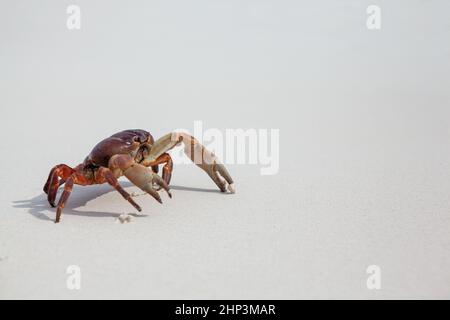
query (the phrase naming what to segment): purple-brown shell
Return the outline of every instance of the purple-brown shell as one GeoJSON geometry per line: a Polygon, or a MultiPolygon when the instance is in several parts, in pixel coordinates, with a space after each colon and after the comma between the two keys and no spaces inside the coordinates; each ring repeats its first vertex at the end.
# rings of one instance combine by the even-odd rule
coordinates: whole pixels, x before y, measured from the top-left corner
{"type": "Polygon", "coordinates": [[[118,154],[129,154],[134,157],[142,145],[147,144],[153,145],[154,139],[150,133],[143,130],[126,130],[115,134],[110,137],[103,140],[95,146],[85,161],[86,165],[102,166],[107,167],[111,157],[118,154]]]}

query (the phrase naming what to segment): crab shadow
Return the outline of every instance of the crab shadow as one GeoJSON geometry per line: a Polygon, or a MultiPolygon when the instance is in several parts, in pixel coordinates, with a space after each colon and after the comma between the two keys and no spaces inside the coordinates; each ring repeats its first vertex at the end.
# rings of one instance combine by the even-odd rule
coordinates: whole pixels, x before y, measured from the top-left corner
{"type": "MultiPolygon", "coordinates": [[[[64,209],[63,214],[66,215],[66,214],[87,217],[119,217],[119,213],[95,211],[81,211],[76,209],[86,206],[87,203],[108,193],[113,192],[117,192],[108,185],[95,185],[97,186],[83,187],[75,187],[67,204],[64,209]]],[[[47,200],[47,195],[43,193],[30,199],[13,201],[13,207],[16,208],[27,209],[27,212],[38,219],[49,221],[54,221],[54,216],[56,209],[51,207],[50,206],[47,200]],[[52,211],[54,211],[52,216],[52,211]]],[[[187,187],[183,186],[170,186],[171,190],[216,193],[220,190],[187,187]]],[[[128,182],[120,183],[125,188],[132,187],[135,186],[128,182]]],[[[131,214],[137,217],[144,217],[147,215],[137,214],[131,214]]],[[[57,196],[60,197],[60,191],[57,196]]],[[[140,191],[138,188],[136,191],[140,191]]]]}

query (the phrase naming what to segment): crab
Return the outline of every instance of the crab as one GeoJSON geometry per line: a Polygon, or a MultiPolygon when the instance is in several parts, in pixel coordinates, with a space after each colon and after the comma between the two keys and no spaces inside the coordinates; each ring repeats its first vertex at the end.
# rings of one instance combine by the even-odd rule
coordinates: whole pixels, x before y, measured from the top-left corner
{"type": "Polygon", "coordinates": [[[185,154],[199,167],[205,171],[222,192],[235,193],[234,182],[227,170],[214,153],[205,148],[199,141],[189,134],[174,132],[167,134],[155,141],[149,132],[142,130],[125,130],[105,139],[97,144],[81,164],[73,168],[65,164],[59,164],[51,169],[46,183],[43,189],[47,196],[48,202],[52,207],[57,207],[55,223],[60,222],[62,212],[70,196],[74,185],[88,186],[107,183],[120,193],[135,209],[141,212],[141,207],[134,201],[132,197],[120,184],[118,180],[123,175],[132,183],[161,203],[161,198],[158,192],[163,189],[172,198],[169,186],[173,168],[173,161],[168,152],[176,146],[183,144],[185,154]],[[55,202],[58,190],[64,184],[64,189],[56,206],[55,202]],[[161,177],[158,174],[159,165],[163,165],[161,177]]]}

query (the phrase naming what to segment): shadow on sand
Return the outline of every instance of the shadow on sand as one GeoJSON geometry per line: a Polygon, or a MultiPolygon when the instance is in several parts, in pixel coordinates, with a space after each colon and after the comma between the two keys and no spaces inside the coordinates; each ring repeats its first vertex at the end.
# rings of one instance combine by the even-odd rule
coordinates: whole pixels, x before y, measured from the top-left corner
{"type": "MultiPolygon", "coordinates": [[[[81,187],[75,187],[67,204],[63,212],[64,215],[68,214],[71,215],[91,217],[119,217],[119,213],[93,211],[80,211],[75,209],[86,206],[85,205],[90,201],[110,192],[116,192],[118,197],[122,198],[117,192],[108,185],[95,185],[97,186],[81,187]]],[[[41,220],[54,221],[54,215],[47,216],[52,210],[56,212],[56,208],[51,208],[47,200],[47,195],[43,193],[30,199],[13,201],[13,207],[17,208],[28,209],[28,213],[41,220]]],[[[220,193],[220,190],[210,189],[194,188],[182,186],[170,186],[171,190],[216,193],[220,193]]],[[[125,188],[133,186],[130,182],[124,182],[120,184],[125,188]]],[[[135,213],[134,217],[141,217],[146,216],[135,213]]],[[[60,194],[59,192],[57,200],[60,194]]]]}

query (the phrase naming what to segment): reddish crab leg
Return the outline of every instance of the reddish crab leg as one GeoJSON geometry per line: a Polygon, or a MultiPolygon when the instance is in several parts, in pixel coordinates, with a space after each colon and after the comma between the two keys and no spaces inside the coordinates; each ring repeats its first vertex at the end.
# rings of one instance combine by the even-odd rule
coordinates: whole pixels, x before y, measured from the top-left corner
{"type": "Polygon", "coordinates": [[[73,173],[62,183],[65,183],[64,190],[62,194],[58,203],[56,216],[55,223],[59,223],[61,215],[64,207],[69,198],[73,188],[74,184],[85,186],[93,183],[87,180],[85,176],[81,173],[72,169],[73,173]]]}
{"type": "Polygon", "coordinates": [[[68,166],[64,164],[60,164],[52,168],[50,172],[46,183],[43,189],[44,193],[48,193],[50,186],[54,183],[52,183],[55,176],[55,172],[57,177],[61,174],[62,169],[66,168],[68,169],[67,171],[71,173],[67,176],[67,177],[71,175],[72,174],[74,170],[68,166]]]}
{"type": "Polygon", "coordinates": [[[55,223],[59,223],[62,212],[63,207],[64,208],[67,201],[72,191],[74,183],[74,179],[71,175],[66,181],[65,185],[64,190],[60,198],[57,209],[56,218],[55,223]]]}
{"type": "Polygon", "coordinates": [[[48,201],[53,208],[55,205],[55,199],[57,194],[58,188],[76,171],[65,164],[61,164],[54,167],[50,172],[49,177],[45,186],[44,187],[44,191],[48,196],[48,201]],[[61,180],[58,179],[61,178],[61,180]]]}

